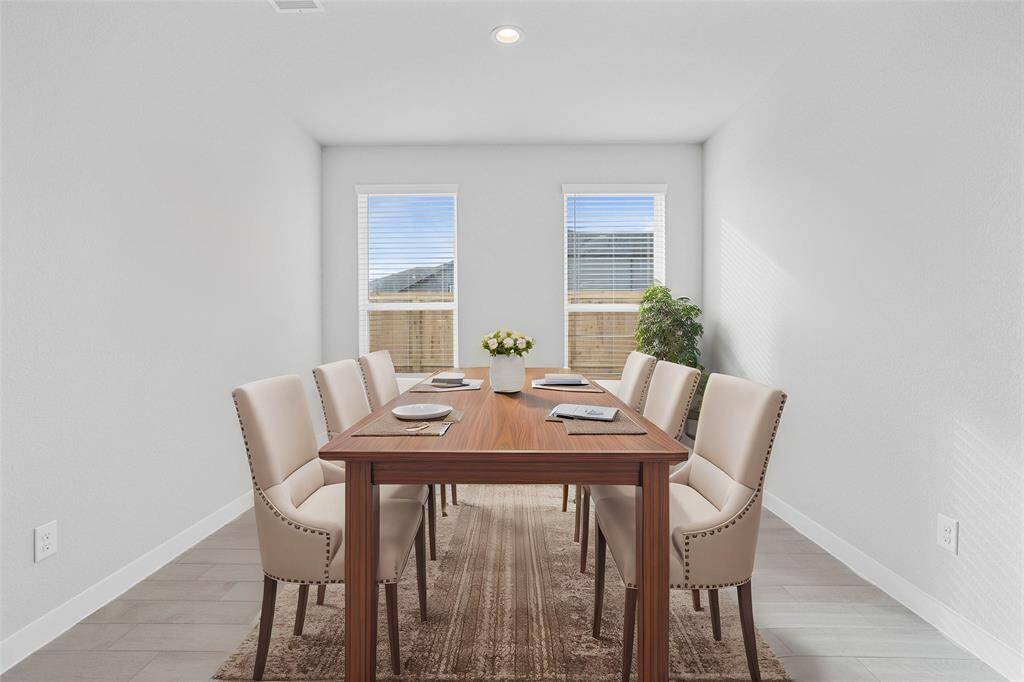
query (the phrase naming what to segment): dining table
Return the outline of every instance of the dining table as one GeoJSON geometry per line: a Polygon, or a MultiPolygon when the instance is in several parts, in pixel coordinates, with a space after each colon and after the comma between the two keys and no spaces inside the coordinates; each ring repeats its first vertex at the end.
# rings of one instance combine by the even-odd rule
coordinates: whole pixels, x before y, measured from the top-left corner
{"type": "Polygon", "coordinates": [[[481,389],[438,393],[404,392],[322,446],[320,458],[345,462],[345,679],[352,681],[374,680],[376,675],[377,557],[379,518],[379,484],[611,484],[636,486],[638,579],[637,626],[637,662],[640,681],[668,680],[669,568],[669,467],[686,459],[689,453],[681,443],[620,401],[612,392],[572,392],[531,387],[548,372],[566,372],[564,368],[527,368],[523,391],[500,394],[489,389],[487,368],[458,368],[469,379],[484,379],[481,389]],[[362,436],[354,434],[398,406],[417,403],[443,403],[463,413],[441,436],[362,436]],[[546,420],[550,410],[560,403],[614,406],[643,428],[646,434],[568,434],[564,423],[546,420]]]}

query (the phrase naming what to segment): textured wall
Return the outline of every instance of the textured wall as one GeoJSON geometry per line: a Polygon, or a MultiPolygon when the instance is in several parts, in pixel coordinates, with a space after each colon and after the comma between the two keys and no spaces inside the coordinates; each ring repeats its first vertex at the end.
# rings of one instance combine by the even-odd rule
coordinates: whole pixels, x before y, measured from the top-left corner
{"type": "Polygon", "coordinates": [[[1020,652],[1022,632],[1024,458],[1022,454],[1022,293],[1022,122],[1021,4],[856,4],[799,52],[705,147],[705,299],[712,366],[781,386],[791,394],[767,484],[771,492],[1020,652]],[[960,556],[953,556],[936,545],[936,514],[941,512],[960,520],[960,556]]]}
{"type": "Polygon", "coordinates": [[[250,484],[230,391],[236,384],[269,375],[308,371],[320,358],[320,146],[276,111],[249,85],[234,78],[219,55],[219,36],[204,23],[202,6],[184,14],[177,5],[4,3],[2,43],[3,130],[2,411],[3,638],[245,493],[250,484]],[[33,527],[54,519],[59,522],[59,554],[33,564],[33,527]]]}

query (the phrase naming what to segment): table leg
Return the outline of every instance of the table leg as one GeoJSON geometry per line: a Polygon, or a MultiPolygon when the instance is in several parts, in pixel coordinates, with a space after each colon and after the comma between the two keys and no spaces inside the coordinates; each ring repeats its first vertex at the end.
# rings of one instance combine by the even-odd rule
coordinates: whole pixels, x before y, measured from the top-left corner
{"type": "Polygon", "coordinates": [[[637,658],[639,677],[643,682],[668,680],[669,536],[668,463],[642,463],[641,468],[641,484],[636,501],[638,574],[639,589],[638,602],[638,637],[637,658]]]}
{"type": "Polygon", "coordinates": [[[346,680],[374,680],[376,671],[376,648],[374,635],[377,611],[377,571],[379,544],[379,488],[372,484],[372,466],[369,462],[346,462],[346,518],[344,544],[345,558],[346,680]]]}

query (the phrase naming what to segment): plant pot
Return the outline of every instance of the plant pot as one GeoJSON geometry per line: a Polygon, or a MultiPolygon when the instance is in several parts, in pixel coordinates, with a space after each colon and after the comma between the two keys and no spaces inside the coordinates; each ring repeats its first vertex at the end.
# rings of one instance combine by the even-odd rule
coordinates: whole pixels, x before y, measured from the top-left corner
{"type": "Polygon", "coordinates": [[[525,383],[525,363],[522,357],[514,355],[496,355],[491,357],[489,378],[492,390],[499,393],[516,393],[521,391],[525,383]]]}

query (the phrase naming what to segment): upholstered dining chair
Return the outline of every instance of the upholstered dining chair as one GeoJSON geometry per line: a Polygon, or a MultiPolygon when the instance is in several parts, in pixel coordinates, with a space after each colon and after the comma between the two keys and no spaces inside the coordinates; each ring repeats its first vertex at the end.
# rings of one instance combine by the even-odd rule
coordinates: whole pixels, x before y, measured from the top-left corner
{"type": "MultiPolygon", "coordinates": [[[[648,392],[648,388],[658,361],[656,357],[637,351],[631,351],[627,357],[617,387],[614,392],[618,398],[636,412],[642,412],[648,392]]],[[[581,520],[582,516],[580,507],[581,485],[576,485],[575,496],[575,510],[574,541],[580,541],[581,535],[581,520]]],[[[568,504],[569,487],[567,483],[563,488],[562,511],[566,512],[568,504]]]]}
{"type": "MultiPolygon", "coordinates": [[[[679,440],[683,435],[683,428],[700,379],[700,371],[694,368],[666,361],[657,361],[651,376],[642,415],[661,429],[679,440]]],[[[597,504],[600,499],[609,496],[633,496],[636,489],[632,486],[594,485],[583,487],[583,497],[581,506],[580,561],[580,573],[586,573],[589,538],[590,508],[592,499],[597,504]]],[[[695,594],[695,607],[699,607],[699,597],[695,594]]]]}
{"type": "MultiPolygon", "coordinates": [[[[742,636],[751,680],[760,681],[750,581],[752,575],[761,514],[764,479],[786,398],[782,391],[732,376],[712,374],[707,384],[693,452],[685,464],[669,477],[670,588],[708,591],[714,640],[721,640],[718,589],[737,587],[742,636]]],[[[604,593],[606,550],[610,548],[621,579],[626,586],[622,669],[622,680],[629,680],[637,599],[636,511],[635,496],[613,491],[596,504],[597,528],[593,635],[599,637],[604,593]]]]}
{"type": "MultiPolygon", "coordinates": [[[[387,403],[399,395],[400,389],[391,355],[388,350],[380,350],[359,357],[359,366],[361,370],[365,387],[366,395],[371,411],[375,410],[387,403]]],[[[441,484],[441,499],[442,515],[446,516],[447,498],[445,486],[441,484]]],[[[452,505],[458,504],[456,483],[451,483],[452,505]]]]}
{"type": "MultiPolygon", "coordinates": [[[[329,438],[333,438],[352,426],[371,412],[364,388],[359,366],[355,360],[346,359],[316,367],[313,371],[314,379],[320,398],[329,438]]],[[[422,504],[426,501],[428,509],[430,559],[436,559],[436,511],[433,485],[381,485],[380,490],[381,499],[412,499],[422,504]]],[[[323,602],[322,585],[318,592],[318,604],[323,602]]]]}
{"type": "MultiPolygon", "coordinates": [[[[292,375],[255,381],[236,388],[233,394],[251,474],[254,496],[254,506],[264,577],[263,598],[253,679],[263,679],[273,622],[278,581],[299,583],[294,635],[302,634],[310,584],[344,583],[345,488],[343,470],[319,458],[316,439],[300,377],[292,375]]],[[[421,620],[426,620],[426,562],[423,506],[415,500],[381,499],[378,580],[384,584],[392,663],[396,675],[400,670],[397,607],[397,583],[403,573],[414,545],[421,620]]]]}

